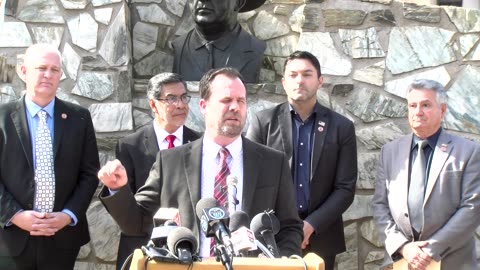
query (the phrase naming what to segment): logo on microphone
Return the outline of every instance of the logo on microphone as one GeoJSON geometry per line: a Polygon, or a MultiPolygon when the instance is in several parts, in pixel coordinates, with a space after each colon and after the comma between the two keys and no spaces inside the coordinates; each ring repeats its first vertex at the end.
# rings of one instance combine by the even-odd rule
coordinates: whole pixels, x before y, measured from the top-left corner
{"type": "Polygon", "coordinates": [[[213,207],[213,208],[208,209],[208,215],[213,218],[216,219],[224,219],[222,218],[226,217],[226,212],[221,208],[217,207],[213,207]]]}

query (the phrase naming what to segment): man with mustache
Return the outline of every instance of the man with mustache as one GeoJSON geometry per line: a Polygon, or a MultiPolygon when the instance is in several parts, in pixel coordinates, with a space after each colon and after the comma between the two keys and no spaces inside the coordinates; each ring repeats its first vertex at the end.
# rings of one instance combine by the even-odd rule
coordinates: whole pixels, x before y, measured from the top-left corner
{"type": "Polygon", "coordinates": [[[408,119],[412,133],[401,137],[384,145],[381,151],[372,206],[375,221],[380,238],[385,244],[385,264],[404,258],[408,264],[408,269],[425,270],[433,261],[441,261],[440,270],[456,269],[461,270],[479,269],[475,244],[475,232],[480,223],[480,145],[464,138],[449,133],[441,127],[447,108],[447,92],[441,84],[434,80],[420,79],[412,82],[407,90],[408,119]]]}
{"type": "Polygon", "coordinates": [[[226,190],[225,183],[217,183],[218,172],[224,170],[238,179],[237,189],[238,209],[245,211],[251,218],[268,209],[273,209],[280,222],[280,232],[275,236],[281,255],[288,256],[301,253],[300,245],[302,240],[302,224],[296,213],[292,181],[285,154],[250,141],[241,135],[246,119],[247,91],[238,71],[232,68],[212,69],[204,75],[199,83],[201,111],[205,119],[205,132],[202,138],[191,143],[165,151],[160,151],[145,184],[134,197],[128,185],[125,169],[118,160],[110,161],[99,171],[98,176],[105,186],[101,191],[100,198],[107,209],[125,234],[141,234],[144,218],[150,219],[160,207],[178,208],[182,225],[192,230],[200,244],[198,249],[201,257],[210,257],[210,239],[206,239],[204,234],[200,232],[199,221],[196,216],[195,206],[201,198],[216,197],[218,192],[226,190]]]}
{"type": "Polygon", "coordinates": [[[296,51],[287,58],[284,65],[284,75],[282,83],[287,95],[287,101],[272,108],[259,112],[252,118],[250,126],[247,132],[247,138],[266,145],[285,153],[289,159],[295,188],[297,211],[304,224],[303,228],[304,236],[302,247],[304,253],[314,252],[325,260],[325,270],[333,270],[336,255],[346,250],[344,238],[342,215],[353,202],[357,175],[357,155],[355,129],[353,123],[343,116],[317,103],[317,94],[323,82],[319,63],[316,57],[309,52],[301,51],[296,51]]]}
{"type": "MultiPolygon", "coordinates": [[[[189,112],[189,108],[188,104],[191,98],[188,94],[186,84],[182,79],[180,75],[173,73],[160,73],[150,79],[147,88],[147,94],[148,102],[154,116],[154,121],[134,133],[123,138],[118,141],[116,149],[116,156],[124,166],[126,170],[131,191],[135,193],[140,187],[144,185],[159,150],[166,150],[195,140],[199,138],[200,134],[184,125],[189,112]]],[[[148,243],[153,224],[145,224],[145,236],[130,236],[121,234],[117,258],[117,269],[121,269],[126,258],[136,249],[148,243]]]]}
{"type": "Polygon", "coordinates": [[[265,42],[257,39],[242,29],[237,20],[237,14],[253,10],[261,6],[266,0],[194,0],[191,6],[193,19],[196,27],[185,35],[179,37],[172,42],[175,54],[173,72],[179,73],[188,81],[198,81],[206,71],[212,68],[229,67],[233,67],[240,71],[246,83],[254,83],[258,81],[261,64],[263,60],[263,56],[266,46],[265,42]]]}

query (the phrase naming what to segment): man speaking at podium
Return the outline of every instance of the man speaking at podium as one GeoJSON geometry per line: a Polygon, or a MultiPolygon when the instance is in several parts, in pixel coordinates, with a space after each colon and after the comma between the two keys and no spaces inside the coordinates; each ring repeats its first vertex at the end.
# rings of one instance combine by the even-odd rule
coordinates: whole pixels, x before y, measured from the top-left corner
{"type": "Polygon", "coordinates": [[[295,205],[292,182],[288,163],[284,154],[280,152],[250,141],[241,135],[246,120],[247,92],[239,71],[232,68],[212,69],[204,75],[199,83],[200,97],[200,107],[205,119],[205,132],[202,138],[191,143],[159,153],[145,185],[133,196],[127,183],[127,178],[124,167],[118,160],[110,161],[99,171],[98,176],[105,186],[100,194],[100,198],[106,208],[119,225],[124,233],[134,235],[142,233],[142,224],[144,219],[150,219],[160,207],[178,208],[182,225],[192,230],[196,238],[200,240],[200,256],[207,258],[210,254],[210,240],[200,236],[199,223],[195,214],[195,206],[201,198],[213,197],[222,202],[222,195],[217,194],[227,190],[225,177],[218,177],[226,171],[238,179],[238,209],[242,209],[251,217],[268,209],[273,209],[280,222],[280,231],[275,237],[281,256],[301,255],[302,229],[302,221],[298,218],[295,205]]]}

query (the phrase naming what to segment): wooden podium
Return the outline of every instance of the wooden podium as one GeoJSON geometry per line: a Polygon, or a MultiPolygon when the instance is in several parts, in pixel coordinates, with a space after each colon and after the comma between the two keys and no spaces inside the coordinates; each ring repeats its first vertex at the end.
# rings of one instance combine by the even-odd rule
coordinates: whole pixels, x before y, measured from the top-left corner
{"type": "MultiPolygon", "coordinates": [[[[235,257],[233,261],[233,268],[236,270],[268,270],[272,269],[289,270],[304,270],[304,265],[302,261],[298,259],[292,259],[252,258],[235,257]]],[[[181,264],[150,261],[147,265],[147,270],[188,270],[224,270],[225,268],[220,262],[216,262],[214,258],[205,258],[200,262],[194,262],[192,266],[181,264]]],[[[324,261],[320,257],[313,253],[309,253],[304,258],[308,270],[324,270],[324,261]]],[[[130,270],[145,270],[145,258],[142,251],[139,249],[135,249],[131,264],[130,270]]]]}

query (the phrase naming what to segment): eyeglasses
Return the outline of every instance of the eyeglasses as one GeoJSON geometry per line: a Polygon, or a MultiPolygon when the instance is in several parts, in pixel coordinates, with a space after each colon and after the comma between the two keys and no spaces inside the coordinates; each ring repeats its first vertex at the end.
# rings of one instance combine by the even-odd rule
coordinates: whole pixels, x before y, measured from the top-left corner
{"type": "Polygon", "coordinates": [[[169,96],[163,99],[159,98],[157,100],[165,102],[170,105],[177,104],[181,100],[182,103],[184,104],[188,104],[191,99],[191,96],[187,95],[183,95],[179,97],[177,96],[169,96]]]}

